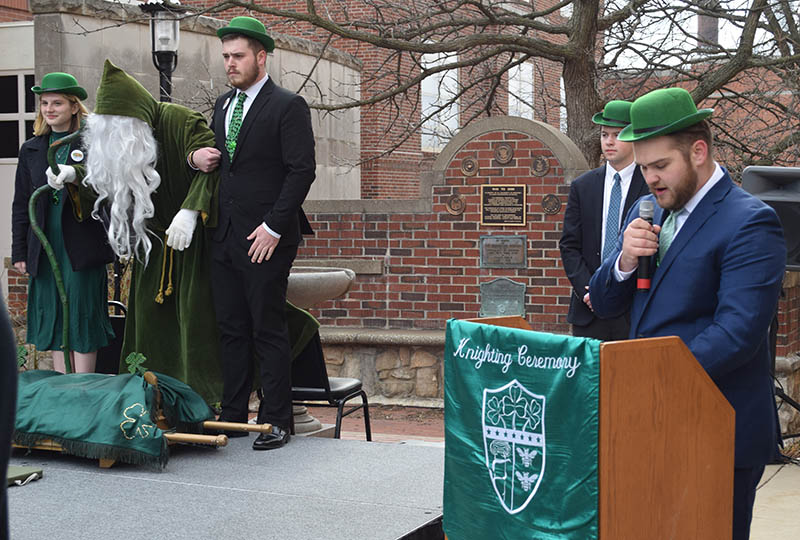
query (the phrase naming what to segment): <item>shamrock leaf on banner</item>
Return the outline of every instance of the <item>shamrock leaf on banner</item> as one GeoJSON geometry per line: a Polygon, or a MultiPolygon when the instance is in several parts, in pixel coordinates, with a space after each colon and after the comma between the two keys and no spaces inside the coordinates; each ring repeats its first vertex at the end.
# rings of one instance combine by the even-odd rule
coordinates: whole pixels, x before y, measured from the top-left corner
{"type": "Polygon", "coordinates": [[[525,431],[535,431],[538,427],[541,420],[541,413],[542,407],[540,402],[534,399],[530,399],[526,413],[526,420],[525,431]]]}
{"type": "Polygon", "coordinates": [[[518,385],[514,385],[509,388],[509,393],[502,398],[503,412],[503,417],[508,419],[507,426],[509,425],[513,429],[519,428],[516,424],[517,419],[522,419],[526,417],[528,402],[526,398],[522,396],[522,391],[518,385]]]}
{"type": "Polygon", "coordinates": [[[149,419],[145,416],[149,413],[141,403],[135,403],[124,410],[123,415],[126,419],[119,425],[125,439],[132,440],[138,436],[144,439],[148,438],[155,427],[154,425],[140,421],[149,419]]]}
{"type": "Polygon", "coordinates": [[[501,402],[495,397],[493,397],[487,401],[487,407],[488,411],[486,416],[490,422],[494,425],[498,425],[501,423],[500,418],[502,407],[501,402]]]}

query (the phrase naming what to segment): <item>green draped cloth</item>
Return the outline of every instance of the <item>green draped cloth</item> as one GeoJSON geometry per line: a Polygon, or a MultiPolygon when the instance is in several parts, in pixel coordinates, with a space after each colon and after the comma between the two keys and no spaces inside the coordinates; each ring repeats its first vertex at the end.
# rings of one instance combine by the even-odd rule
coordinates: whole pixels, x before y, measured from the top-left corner
{"type": "Polygon", "coordinates": [[[444,363],[445,373],[445,462],[443,528],[450,540],[492,539],[583,540],[596,539],[598,534],[598,441],[599,341],[453,320],[447,326],[444,363]]]}
{"type": "MultiPolygon", "coordinates": [[[[54,371],[32,370],[19,373],[17,411],[13,441],[21,446],[31,446],[44,439],[50,439],[60,444],[65,453],[93,459],[112,459],[129,463],[164,467],[169,459],[166,442],[154,419],[156,396],[155,389],[139,375],[124,374],[113,376],[93,373],[63,374],[54,371]]],[[[203,421],[213,419],[213,413],[202,397],[186,385],[167,375],[156,373],[162,397],[162,408],[168,424],[182,432],[199,432],[203,421]]]]}

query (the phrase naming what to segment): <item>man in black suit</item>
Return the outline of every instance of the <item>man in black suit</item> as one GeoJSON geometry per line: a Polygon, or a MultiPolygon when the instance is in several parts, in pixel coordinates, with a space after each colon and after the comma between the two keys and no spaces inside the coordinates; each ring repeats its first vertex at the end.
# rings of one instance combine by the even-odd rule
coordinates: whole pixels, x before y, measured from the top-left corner
{"type": "Polygon", "coordinates": [[[274,43],[261,22],[251,17],[236,17],[217,33],[221,40],[226,73],[234,90],[223,94],[216,102],[211,127],[215,134],[216,149],[204,148],[189,156],[190,165],[205,171],[220,167],[219,225],[212,237],[212,284],[215,312],[220,333],[223,380],[222,421],[247,422],[248,403],[253,384],[253,357],[259,366],[262,397],[257,419],[259,423],[272,423],[273,433],[259,435],[252,446],[257,450],[279,448],[288,442],[292,416],[291,395],[291,350],[285,311],[288,275],[303,235],[313,233],[301,207],[315,177],[314,141],[309,107],[303,98],[276,85],[266,72],[266,54],[274,49],[274,43]]]}
{"type": "Polygon", "coordinates": [[[613,100],[591,119],[601,127],[601,148],[607,164],[583,174],[572,183],[564,218],[562,237],[559,244],[563,266],[573,288],[568,315],[575,336],[596,338],[602,340],[620,340],[628,338],[630,319],[628,313],[612,319],[599,319],[593,313],[588,293],[590,277],[601,264],[606,254],[614,251],[619,231],[619,226],[633,203],[640,197],[650,193],[639,169],[634,162],[632,144],[617,140],[618,133],[630,123],[630,101],[613,100]]]}

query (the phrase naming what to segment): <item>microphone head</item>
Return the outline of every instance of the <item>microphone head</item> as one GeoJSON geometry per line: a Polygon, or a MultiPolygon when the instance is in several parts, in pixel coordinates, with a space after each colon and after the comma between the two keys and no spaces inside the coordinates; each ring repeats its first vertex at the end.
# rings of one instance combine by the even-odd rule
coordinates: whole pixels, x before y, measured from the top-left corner
{"type": "Polygon", "coordinates": [[[650,200],[645,200],[640,203],[639,210],[639,217],[652,223],[654,215],[654,202],[650,200]]]}

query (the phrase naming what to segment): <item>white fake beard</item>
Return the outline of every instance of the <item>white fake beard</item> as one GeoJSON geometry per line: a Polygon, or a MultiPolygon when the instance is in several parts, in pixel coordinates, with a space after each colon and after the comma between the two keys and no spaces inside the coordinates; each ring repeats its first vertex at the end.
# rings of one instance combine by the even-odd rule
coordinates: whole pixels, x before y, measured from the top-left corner
{"type": "Polygon", "coordinates": [[[104,205],[110,207],[110,222],[107,234],[110,245],[118,257],[125,260],[135,257],[147,264],[152,244],[148,234],[153,234],[147,229],[146,221],[154,216],[154,206],[150,197],[160,184],[160,176],[155,168],[157,161],[157,143],[148,124],[142,120],[123,116],[91,114],[87,119],[84,138],[87,148],[87,172],[83,184],[93,189],[98,195],[92,214],[97,220],[100,208],[104,205]]]}

